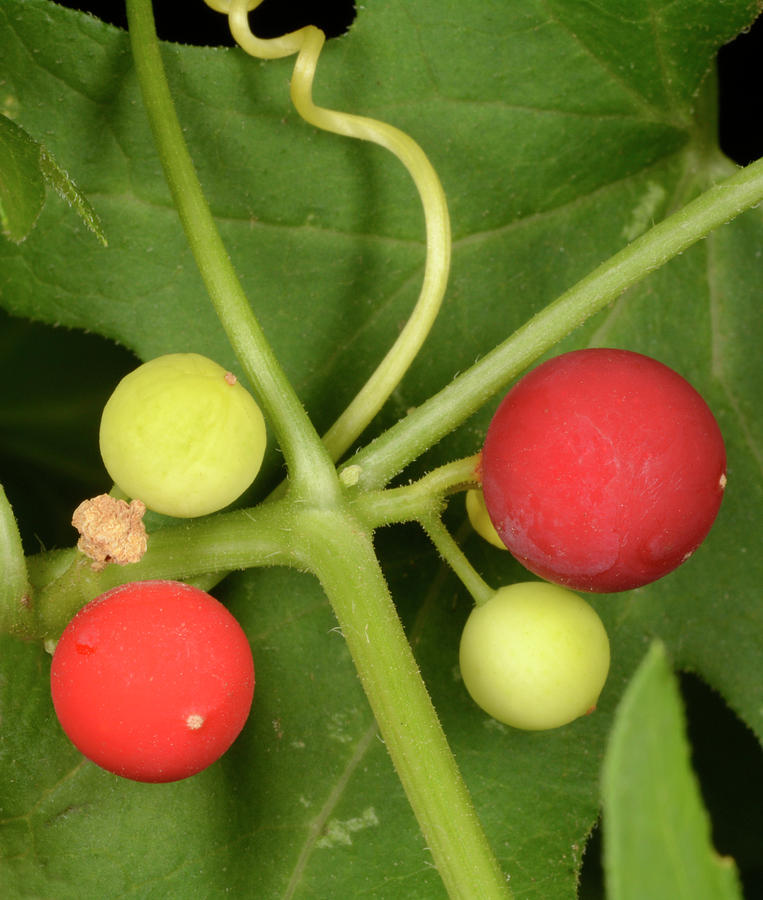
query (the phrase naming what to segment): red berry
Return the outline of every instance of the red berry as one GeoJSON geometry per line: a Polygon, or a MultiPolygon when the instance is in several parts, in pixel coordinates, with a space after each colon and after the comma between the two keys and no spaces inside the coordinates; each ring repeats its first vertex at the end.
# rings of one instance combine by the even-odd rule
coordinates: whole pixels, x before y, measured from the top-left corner
{"type": "Polygon", "coordinates": [[[524,566],[541,577],[580,590],[607,592],[636,588],[662,577],[686,560],[705,538],[718,512],[726,479],[726,454],[720,429],[705,401],[683,377],[654,359],[625,350],[591,349],[565,353],[535,368],[514,386],[499,406],[489,427],[482,455],[483,492],[490,517],[506,546],[524,566]]]}
{"type": "Polygon", "coordinates": [[[232,614],[213,597],[190,585],[169,581],[144,581],[118,586],[85,605],[69,623],[56,647],[51,668],[51,689],[55,711],[65,732],[81,752],[97,765],[124,777],[143,782],[170,782],[196,774],[218,759],[234,741],[245,724],[253,699],[254,669],[248,638],[232,614]]]}

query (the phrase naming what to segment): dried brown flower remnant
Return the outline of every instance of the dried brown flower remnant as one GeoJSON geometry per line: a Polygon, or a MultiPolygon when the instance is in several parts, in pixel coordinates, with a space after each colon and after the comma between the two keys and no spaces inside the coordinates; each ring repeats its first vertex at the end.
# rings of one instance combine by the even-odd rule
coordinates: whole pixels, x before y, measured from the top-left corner
{"type": "Polygon", "coordinates": [[[84,501],[74,511],[72,523],[81,535],[77,545],[82,552],[93,560],[92,570],[101,571],[111,562],[123,565],[139,561],[147,550],[147,537],[142,518],[146,511],[145,505],[139,500],[133,500],[129,503],[104,494],[84,501]]]}

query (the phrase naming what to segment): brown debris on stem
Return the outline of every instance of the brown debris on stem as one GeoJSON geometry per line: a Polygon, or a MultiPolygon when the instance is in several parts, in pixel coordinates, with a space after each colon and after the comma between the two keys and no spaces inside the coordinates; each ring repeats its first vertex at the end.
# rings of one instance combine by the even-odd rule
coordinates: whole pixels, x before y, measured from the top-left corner
{"type": "Polygon", "coordinates": [[[147,535],[142,519],[147,509],[141,500],[126,501],[104,494],[84,501],[74,511],[72,523],[81,535],[76,547],[93,561],[91,568],[95,571],[101,571],[110,563],[121,565],[138,562],[147,550],[147,535]]]}

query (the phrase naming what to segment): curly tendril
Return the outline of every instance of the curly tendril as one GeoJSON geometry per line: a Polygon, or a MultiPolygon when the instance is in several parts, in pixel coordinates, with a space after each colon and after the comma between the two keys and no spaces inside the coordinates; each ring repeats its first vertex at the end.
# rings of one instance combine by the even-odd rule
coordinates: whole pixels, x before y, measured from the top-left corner
{"type": "Polygon", "coordinates": [[[251,32],[248,22],[248,13],[259,6],[263,0],[205,0],[206,4],[215,11],[228,15],[230,31],[235,40],[249,55],[264,59],[277,59],[291,56],[299,51],[303,40],[303,35],[312,25],[276,38],[268,39],[259,39],[251,32]]]}
{"type": "Polygon", "coordinates": [[[404,376],[427,337],[439,311],[446,288],[450,265],[451,246],[450,223],[445,195],[439,178],[424,152],[414,140],[397,128],[374,119],[319,107],[312,101],[312,86],[318,58],[325,41],[324,33],[314,26],[307,26],[276,39],[259,39],[250,32],[247,13],[257,7],[262,0],[205,0],[209,6],[228,15],[232,36],[248,54],[259,58],[274,59],[298,53],[291,81],[291,98],[297,112],[309,123],[326,131],[379,144],[394,154],[408,170],[420,195],[425,218],[427,253],[422,287],[413,312],[395,342],[355,398],[322,438],[332,458],[338,460],[375,416],[404,376]]]}

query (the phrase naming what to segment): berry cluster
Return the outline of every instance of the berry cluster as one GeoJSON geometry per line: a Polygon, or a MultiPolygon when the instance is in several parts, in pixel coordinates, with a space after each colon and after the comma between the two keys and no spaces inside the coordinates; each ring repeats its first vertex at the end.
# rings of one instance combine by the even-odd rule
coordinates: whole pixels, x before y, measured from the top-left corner
{"type": "MultiPolygon", "coordinates": [[[[502,586],[472,611],[462,633],[459,657],[464,686],[478,705],[497,720],[521,729],[551,729],[565,724],[594,709],[609,672],[610,646],[603,624],[591,605],[569,589],[612,593],[640,587],[669,573],[687,559],[705,538],[719,509],[726,480],[726,455],[720,429],[705,402],[684,378],[653,359],[625,350],[593,349],[565,353],[533,369],[508,392],[491,421],[481,455],[482,490],[467,493],[467,511],[476,530],[494,545],[508,549],[528,570],[546,580],[502,586]]],[[[233,616],[207,593],[176,581],[143,581],[112,589],[85,606],[70,622],[57,645],[51,671],[52,700],[65,733],[88,758],[109,771],[140,781],[174,781],[200,772],[228,749],[247,720],[254,689],[254,668],[247,638],[233,616]]],[[[206,515],[231,503],[251,484],[262,462],[266,442],[264,420],[257,404],[232,376],[215,363],[195,354],[171,354],[144,364],[121,381],[103,411],[100,439],[103,462],[121,491],[152,510],[179,517],[206,515]]]]}
{"type": "Polygon", "coordinates": [[[625,350],[590,349],[570,352],[546,361],[523,377],[502,400],[490,424],[480,459],[484,500],[477,495],[467,498],[467,510],[475,529],[493,544],[505,546],[527,570],[554,584],[528,583],[500,589],[486,604],[473,610],[461,638],[461,671],[468,691],[482,708],[497,719],[520,728],[549,728],[572,720],[594,706],[607,676],[609,648],[602,624],[591,606],[567,589],[595,592],[617,592],[637,588],[663,577],[688,559],[706,537],[718,512],[726,483],[726,453],[720,429],[705,401],[685,379],[653,358],[625,350]]]}
{"type": "MultiPolygon", "coordinates": [[[[176,581],[137,581],[109,590],[78,611],[56,645],[51,670],[51,688],[55,711],[66,734],[84,755],[108,771],[138,781],[168,783],[200,772],[225,753],[243,728],[252,704],[255,669],[247,637],[233,615],[208,593],[176,581]]],[[[266,445],[264,417],[254,400],[233,375],[208,358],[195,354],[167,354],[141,365],[119,383],[103,410],[100,432],[101,453],[106,468],[120,490],[155,511],[180,518],[210,514],[233,502],[251,484],[261,465],[266,445]]]]}

